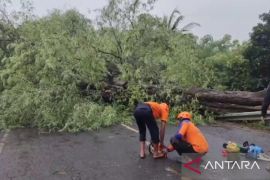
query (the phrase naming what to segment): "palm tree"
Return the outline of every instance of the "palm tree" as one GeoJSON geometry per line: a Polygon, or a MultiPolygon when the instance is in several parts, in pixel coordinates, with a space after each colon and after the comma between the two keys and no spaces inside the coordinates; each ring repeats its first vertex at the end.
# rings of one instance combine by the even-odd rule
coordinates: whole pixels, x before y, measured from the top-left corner
{"type": "MultiPolygon", "coordinates": [[[[173,30],[171,31],[176,31],[180,23],[184,18],[184,17],[180,12],[179,10],[175,9],[174,9],[171,14],[169,18],[166,16],[164,16],[163,21],[166,25],[167,28],[173,30]]],[[[194,27],[196,26],[200,26],[200,24],[193,22],[191,23],[189,23],[180,29],[180,32],[184,32],[188,31],[194,27]]]]}

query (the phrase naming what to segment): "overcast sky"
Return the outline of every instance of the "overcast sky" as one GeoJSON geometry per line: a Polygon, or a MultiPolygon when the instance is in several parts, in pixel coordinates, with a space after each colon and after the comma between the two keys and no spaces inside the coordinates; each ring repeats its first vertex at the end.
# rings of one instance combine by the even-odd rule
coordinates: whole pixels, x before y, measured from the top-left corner
{"type": "MultiPolygon", "coordinates": [[[[223,37],[224,34],[230,34],[234,38],[242,41],[249,39],[249,34],[252,30],[252,27],[256,25],[259,21],[259,14],[270,11],[270,0],[158,0],[153,13],[161,16],[170,14],[174,8],[178,8],[185,17],[183,24],[191,22],[198,22],[202,27],[196,27],[191,31],[200,37],[207,34],[211,34],[216,39],[223,37]]],[[[66,10],[74,7],[84,14],[90,17],[88,11],[100,8],[107,4],[107,0],[33,0],[35,8],[35,14],[41,16],[46,15],[49,10],[56,8],[66,10]]]]}

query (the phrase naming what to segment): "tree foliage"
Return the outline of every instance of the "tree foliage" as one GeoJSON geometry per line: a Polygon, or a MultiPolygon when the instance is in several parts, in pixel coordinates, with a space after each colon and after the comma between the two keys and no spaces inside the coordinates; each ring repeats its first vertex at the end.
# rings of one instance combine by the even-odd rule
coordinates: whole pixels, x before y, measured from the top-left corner
{"type": "MultiPolygon", "coordinates": [[[[64,13],[63,14],[57,11],[46,17],[32,22],[26,22],[18,28],[22,40],[14,44],[14,50],[13,55],[5,60],[4,67],[1,71],[1,80],[3,87],[1,94],[1,109],[4,109],[0,115],[3,127],[24,126],[32,126],[45,127],[51,129],[58,129],[64,127],[67,121],[71,121],[70,118],[79,117],[71,114],[76,113],[79,105],[84,103],[88,99],[82,98],[78,85],[83,82],[90,84],[94,84],[98,87],[105,71],[105,65],[103,60],[98,58],[98,56],[91,47],[93,28],[89,21],[77,12],[72,10],[64,13]]],[[[76,119],[79,123],[82,119],[76,119]]]]}
{"type": "Polygon", "coordinates": [[[253,31],[250,36],[250,44],[246,50],[244,54],[244,55],[249,61],[251,72],[253,79],[253,83],[254,89],[259,89],[267,87],[267,85],[270,79],[270,70],[269,72],[270,66],[270,10],[268,13],[264,13],[260,15],[260,19],[263,21],[253,28],[253,31]]]}
{"type": "MultiPolygon", "coordinates": [[[[168,101],[177,108],[185,103],[181,96],[181,91],[192,86],[234,90],[246,90],[250,88],[249,65],[242,55],[247,45],[242,45],[237,41],[232,41],[230,36],[226,35],[220,40],[216,41],[209,35],[199,39],[187,30],[198,24],[192,23],[185,25],[181,25],[183,17],[178,10],[173,10],[170,16],[159,17],[150,14],[156,0],[136,0],[132,1],[122,0],[110,0],[107,6],[101,9],[98,18],[94,20],[90,20],[75,10],[69,10],[64,12],[57,10],[42,18],[38,18],[28,13],[22,14],[19,23],[12,21],[0,21],[1,38],[9,41],[1,41],[0,48],[1,67],[0,72],[0,107],[4,110],[0,112],[0,127],[5,128],[26,126],[44,128],[52,130],[64,130],[73,131],[97,129],[101,126],[107,126],[126,119],[127,113],[133,108],[134,102],[150,100],[161,101],[168,101]],[[128,83],[127,87],[114,93],[114,97],[109,104],[103,101],[100,93],[107,90],[108,84],[112,84],[117,80],[122,80],[128,83]]],[[[30,4],[24,8],[31,10],[30,4]]],[[[196,109],[192,104],[192,111],[196,109]]]]}

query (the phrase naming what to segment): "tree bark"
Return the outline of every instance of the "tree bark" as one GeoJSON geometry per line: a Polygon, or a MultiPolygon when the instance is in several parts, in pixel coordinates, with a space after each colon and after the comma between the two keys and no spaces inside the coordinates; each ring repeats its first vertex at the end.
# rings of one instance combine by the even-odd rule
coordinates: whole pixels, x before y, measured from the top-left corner
{"type": "Polygon", "coordinates": [[[196,88],[192,88],[185,92],[186,95],[191,95],[189,96],[195,97],[201,102],[214,102],[218,103],[231,104],[249,106],[261,106],[265,95],[266,94],[266,90],[261,91],[257,92],[237,91],[216,91],[208,89],[196,88]]]}
{"type": "Polygon", "coordinates": [[[215,102],[201,102],[202,105],[208,108],[215,108],[220,110],[221,109],[222,109],[228,112],[246,112],[255,111],[259,111],[261,110],[261,106],[249,106],[234,104],[221,103],[215,102]]]}

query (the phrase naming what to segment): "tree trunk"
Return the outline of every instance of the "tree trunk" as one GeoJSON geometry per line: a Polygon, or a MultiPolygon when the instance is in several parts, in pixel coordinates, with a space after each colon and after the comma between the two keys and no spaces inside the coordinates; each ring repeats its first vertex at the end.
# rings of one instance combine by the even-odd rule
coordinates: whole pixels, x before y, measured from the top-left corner
{"type": "Polygon", "coordinates": [[[233,104],[220,103],[216,102],[201,102],[201,104],[209,109],[210,108],[216,108],[213,110],[218,110],[218,113],[221,109],[227,112],[246,112],[255,111],[259,111],[261,110],[261,106],[249,106],[233,104]]]}
{"type": "Polygon", "coordinates": [[[218,103],[231,104],[247,106],[261,106],[265,95],[266,94],[266,90],[261,91],[257,92],[237,91],[216,91],[208,89],[196,88],[192,88],[185,92],[186,95],[191,95],[189,96],[195,97],[201,102],[213,102],[218,103]]]}

